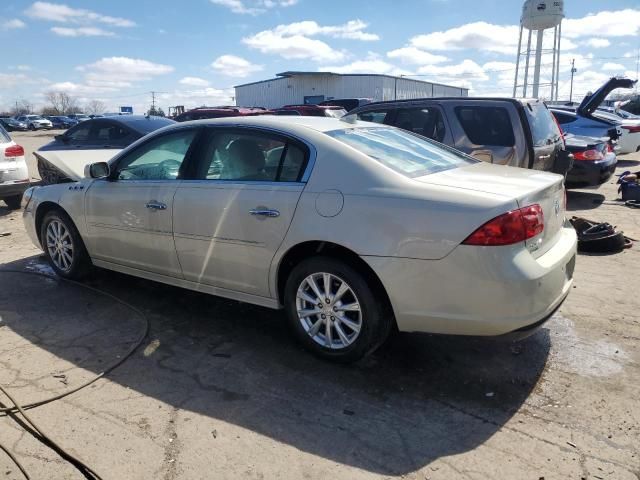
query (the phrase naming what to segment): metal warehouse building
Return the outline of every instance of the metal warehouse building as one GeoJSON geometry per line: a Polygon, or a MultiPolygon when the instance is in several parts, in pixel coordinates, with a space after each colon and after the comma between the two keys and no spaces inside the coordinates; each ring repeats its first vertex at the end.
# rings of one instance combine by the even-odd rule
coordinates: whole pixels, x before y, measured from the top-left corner
{"type": "Polygon", "coordinates": [[[236,105],[248,107],[257,107],[276,108],[289,104],[313,104],[336,98],[371,98],[377,101],[433,97],[468,96],[468,89],[401,77],[377,74],[340,74],[328,72],[300,72],[291,71],[277,74],[277,78],[235,86],[236,105]]]}

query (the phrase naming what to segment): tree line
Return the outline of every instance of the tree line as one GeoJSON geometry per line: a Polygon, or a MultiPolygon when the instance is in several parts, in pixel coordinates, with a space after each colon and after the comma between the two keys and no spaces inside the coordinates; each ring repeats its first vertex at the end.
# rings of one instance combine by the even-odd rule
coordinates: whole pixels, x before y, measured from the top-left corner
{"type": "Polygon", "coordinates": [[[106,105],[102,102],[98,100],[93,100],[81,105],[77,98],[65,92],[59,91],[50,91],[45,93],[46,105],[41,108],[36,112],[35,106],[29,101],[25,99],[20,99],[16,100],[8,113],[14,116],[31,114],[36,113],[49,116],[62,116],[77,113],[82,113],[90,115],[96,115],[103,114],[106,109],[106,105]]]}

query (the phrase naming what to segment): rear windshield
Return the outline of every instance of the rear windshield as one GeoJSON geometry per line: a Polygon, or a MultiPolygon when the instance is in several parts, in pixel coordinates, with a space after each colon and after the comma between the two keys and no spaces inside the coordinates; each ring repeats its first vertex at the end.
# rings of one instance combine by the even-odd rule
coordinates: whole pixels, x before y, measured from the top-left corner
{"type": "Polygon", "coordinates": [[[529,120],[532,136],[534,146],[541,146],[553,144],[560,140],[561,136],[560,132],[552,115],[545,104],[541,103],[536,104],[528,103],[524,109],[529,120]]]}
{"type": "Polygon", "coordinates": [[[399,173],[413,178],[475,163],[476,161],[449,148],[425,138],[393,127],[374,127],[370,128],[355,128],[325,132],[330,136],[350,146],[399,173]]]}

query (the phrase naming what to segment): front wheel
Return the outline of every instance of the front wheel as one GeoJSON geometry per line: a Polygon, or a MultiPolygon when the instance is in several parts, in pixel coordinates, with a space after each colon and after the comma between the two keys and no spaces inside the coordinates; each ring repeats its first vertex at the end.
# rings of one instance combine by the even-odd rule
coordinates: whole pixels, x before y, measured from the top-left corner
{"type": "Polygon", "coordinates": [[[363,275],[349,265],[329,257],[315,257],[302,262],[294,268],[287,281],[285,289],[285,307],[290,324],[302,344],[309,350],[322,358],[343,363],[354,362],[375,350],[387,337],[391,329],[392,320],[375,291],[363,275]]]}
{"type": "Polygon", "coordinates": [[[41,226],[40,238],[42,247],[53,269],[59,276],[69,279],[79,279],[85,276],[90,270],[91,262],[79,232],[69,217],[61,211],[54,210],[46,214],[41,226]]]}

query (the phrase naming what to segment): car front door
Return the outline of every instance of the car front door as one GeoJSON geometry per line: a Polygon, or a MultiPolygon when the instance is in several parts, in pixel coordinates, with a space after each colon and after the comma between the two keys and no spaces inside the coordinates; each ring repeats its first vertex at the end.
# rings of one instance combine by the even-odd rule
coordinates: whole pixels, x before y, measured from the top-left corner
{"type": "Polygon", "coordinates": [[[275,253],[281,244],[291,223],[298,201],[304,187],[304,173],[309,161],[310,148],[301,142],[272,132],[246,128],[230,129],[208,128],[201,139],[193,164],[197,166],[190,179],[185,179],[178,187],[174,201],[174,235],[176,248],[185,279],[223,289],[261,297],[269,297],[269,269],[275,253]]]}
{"type": "Polygon", "coordinates": [[[153,137],[117,159],[112,166],[113,171],[109,178],[93,181],[85,195],[85,206],[87,229],[87,246],[93,259],[166,276],[182,277],[172,233],[172,217],[174,196],[181,179],[182,171],[188,157],[190,148],[198,132],[197,128],[186,128],[153,137]]]}

